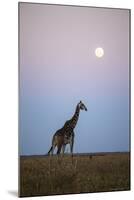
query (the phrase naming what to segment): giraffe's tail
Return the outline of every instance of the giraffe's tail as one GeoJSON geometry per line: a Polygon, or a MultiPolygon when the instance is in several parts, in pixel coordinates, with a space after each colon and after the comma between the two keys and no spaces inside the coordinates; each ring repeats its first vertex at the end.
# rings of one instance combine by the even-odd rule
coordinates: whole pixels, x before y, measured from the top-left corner
{"type": "Polygon", "coordinates": [[[48,152],[48,156],[52,150],[53,146],[52,145],[49,151],[48,152]]]}

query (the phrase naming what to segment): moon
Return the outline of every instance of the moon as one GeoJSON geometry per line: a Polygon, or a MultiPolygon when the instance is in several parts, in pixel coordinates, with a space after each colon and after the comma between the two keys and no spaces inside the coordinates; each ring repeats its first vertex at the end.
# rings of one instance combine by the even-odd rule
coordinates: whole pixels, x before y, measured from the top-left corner
{"type": "Polygon", "coordinates": [[[104,51],[102,47],[99,47],[95,49],[95,53],[96,57],[100,58],[104,56],[104,51]]]}

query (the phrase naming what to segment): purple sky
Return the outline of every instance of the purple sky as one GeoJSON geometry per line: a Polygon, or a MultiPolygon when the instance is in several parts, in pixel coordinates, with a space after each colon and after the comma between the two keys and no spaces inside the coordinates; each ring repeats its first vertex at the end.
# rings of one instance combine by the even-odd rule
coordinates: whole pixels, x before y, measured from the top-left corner
{"type": "Polygon", "coordinates": [[[110,9],[98,8],[62,6],[39,4],[19,3],[20,41],[20,154],[45,154],[48,150],[51,144],[52,135],[56,132],[56,130],[62,127],[65,121],[69,119],[73,114],[77,103],[82,100],[88,108],[88,112],[81,112],[80,117],[75,132],[76,135],[75,140],[74,152],[120,151],[129,151],[129,10],[110,9]],[[94,54],[96,47],[102,47],[105,53],[102,58],[97,58],[94,54]]]}

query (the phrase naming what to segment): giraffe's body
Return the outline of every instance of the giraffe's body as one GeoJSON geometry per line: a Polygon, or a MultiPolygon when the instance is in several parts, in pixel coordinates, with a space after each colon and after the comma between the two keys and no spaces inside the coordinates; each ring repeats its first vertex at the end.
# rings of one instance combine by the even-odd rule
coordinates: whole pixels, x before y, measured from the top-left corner
{"type": "Polygon", "coordinates": [[[63,150],[63,154],[65,150],[65,146],[68,144],[70,144],[70,150],[72,154],[73,152],[74,137],[75,133],[74,135],[74,129],[78,121],[80,110],[86,110],[87,112],[87,109],[84,104],[81,101],[77,104],[75,112],[71,119],[66,121],[64,125],[61,129],[57,130],[53,137],[52,141],[52,145],[48,153],[49,155],[50,151],[53,155],[53,152],[56,146],[57,146],[57,153],[58,155],[61,151],[61,147],[63,150]]]}

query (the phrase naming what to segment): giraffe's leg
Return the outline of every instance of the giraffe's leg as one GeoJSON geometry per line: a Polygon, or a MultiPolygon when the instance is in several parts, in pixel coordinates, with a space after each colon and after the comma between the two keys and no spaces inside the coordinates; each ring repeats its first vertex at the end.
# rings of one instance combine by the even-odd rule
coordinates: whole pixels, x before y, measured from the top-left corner
{"type": "Polygon", "coordinates": [[[52,156],[55,148],[55,146],[51,146],[50,151],[49,149],[48,154],[49,156],[51,152],[52,156]]]}
{"type": "Polygon", "coordinates": [[[54,150],[56,145],[53,145],[52,147],[51,154],[53,155],[54,150]]]}
{"type": "Polygon", "coordinates": [[[74,132],[73,132],[70,139],[70,152],[73,156],[73,152],[74,140],[74,132]]]}
{"type": "Polygon", "coordinates": [[[62,134],[63,135],[58,135],[57,138],[57,144],[56,142],[57,148],[57,154],[60,154],[62,146],[63,146],[64,142],[64,135],[62,134]]]}
{"type": "Polygon", "coordinates": [[[58,144],[57,155],[59,155],[60,154],[62,146],[62,144],[60,144],[59,146],[58,144]]]}
{"type": "Polygon", "coordinates": [[[65,150],[66,144],[63,144],[62,147],[62,154],[64,154],[65,150]]]}

